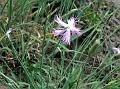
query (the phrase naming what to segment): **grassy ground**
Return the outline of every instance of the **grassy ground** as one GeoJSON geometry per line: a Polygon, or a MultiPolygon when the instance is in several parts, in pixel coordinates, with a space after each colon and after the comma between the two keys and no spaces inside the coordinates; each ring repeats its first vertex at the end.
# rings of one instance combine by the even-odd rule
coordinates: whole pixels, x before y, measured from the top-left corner
{"type": "Polygon", "coordinates": [[[114,4],[110,2],[106,2],[105,0],[71,0],[7,0],[3,1],[1,0],[0,3],[0,83],[5,86],[9,89],[120,89],[120,55],[114,53],[111,49],[113,47],[119,47],[120,43],[119,36],[120,38],[119,12],[119,8],[114,6],[114,4]],[[77,25],[81,30],[85,32],[82,36],[73,37],[72,41],[70,46],[62,43],[58,38],[53,36],[52,32],[53,28],[59,27],[57,26],[59,25],[55,23],[54,18],[56,15],[60,15],[63,19],[65,21],[73,16],[77,18],[77,25]],[[10,33],[10,39],[5,34],[10,27],[11,27],[15,30],[10,33]]]}

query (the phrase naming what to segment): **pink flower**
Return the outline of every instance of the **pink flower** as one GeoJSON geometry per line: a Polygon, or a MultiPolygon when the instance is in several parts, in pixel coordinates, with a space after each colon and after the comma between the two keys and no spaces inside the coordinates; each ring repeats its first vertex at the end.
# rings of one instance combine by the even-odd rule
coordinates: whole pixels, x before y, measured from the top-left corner
{"type": "Polygon", "coordinates": [[[61,38],[63,42],[64,42],[69,45],[70,45],[70,40],[72,35],[73,36],[82,35],[83,33],[79,28],[75,27],[75,19],[76,18],[72,17],[66,22],[68,23],[63,22],[61,18],[57,16],[56,15],[55,22],[57,22],[61,27],[62,28],[54,29],[53,28],[52,34],[53,32],[54,36],[59,36],[63,37],[61,38]]]}
{"type": "Polygon", "coordinates": [[[120,48],[117,48],[113,47],[112,49],[113,51],[118,53],[119,55],[120,53],[120,48]]]}

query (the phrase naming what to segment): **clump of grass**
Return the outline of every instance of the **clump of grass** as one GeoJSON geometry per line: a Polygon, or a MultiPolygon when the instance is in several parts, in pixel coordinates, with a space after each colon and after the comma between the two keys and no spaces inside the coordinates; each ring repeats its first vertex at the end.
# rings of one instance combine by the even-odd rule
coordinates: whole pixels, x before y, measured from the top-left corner
{"type": "Polygon", "coordinates": [[[98,2],[97,0],[92,0],[89,2],[84,2],[76,0],[53,0],[55,1],[49,0],[7,0],[1,5],[0,12],[0,70],[0,78],[1,78],[0,82],[10,89],[114,89],[120,89],[119,82],[119,73],[118,75],[119,69],[119,56],[116,55],[109,49],[99,61],[97,58],[98,54],[103,51],[106,40],[111,39],[112,35],[119,31],[119,26],[115,28],[111,34],[107,35],[107,38],[103,39],[104,35],[105,29],[111,17],[115,15],[118,10],[112,10],[108,8],[110,7],[105,7],[105,1],[98,2]],[[85,33],[81,36],[76,36],[71,39],[71,45],[66,45],[61,42],[58,38],[54,37],[52,33],[51,33],[53,28],[58,27],[54,20],[55,15],[61,15],[64,20],[65,21],[72,16],[76,17],[77,21],[77,26],[85,33]],[[15,29],[9,34],[10,36],[5,35],[9,28],[15,29]]]}

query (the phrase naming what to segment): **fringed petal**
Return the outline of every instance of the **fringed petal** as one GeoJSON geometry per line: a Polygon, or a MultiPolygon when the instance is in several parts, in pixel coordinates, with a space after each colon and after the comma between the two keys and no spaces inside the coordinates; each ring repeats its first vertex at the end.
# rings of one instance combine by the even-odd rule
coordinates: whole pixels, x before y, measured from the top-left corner
{"type": "Polygon", "coordinates": [[[66,30],[57,30],[55,29],[51,32],[55,35],[53,36],[58,36],[63,34],[65,31],[66,30]]]}
{"type": "Polygon", "coordinates": [[[119,55],[120,53],[120,48],[117,48],[113,47],[112,49],[113,51],[118,53],[119,55]]]}
{"type": "Polygon", "coordinates": [[[70,45],[70,36],[71,38],[70,30],[65,30],[67,31],[63,34],[62,41],[69,45],[70,45]]]}
{"type": "Polygon", "coordinates": [[[55,22],[56,22],[60,25],[64,27],[65,27],[69,26],[64,22],[61,20],[63,19],[61,19],[57,16],[55,18],[55,22]]]}

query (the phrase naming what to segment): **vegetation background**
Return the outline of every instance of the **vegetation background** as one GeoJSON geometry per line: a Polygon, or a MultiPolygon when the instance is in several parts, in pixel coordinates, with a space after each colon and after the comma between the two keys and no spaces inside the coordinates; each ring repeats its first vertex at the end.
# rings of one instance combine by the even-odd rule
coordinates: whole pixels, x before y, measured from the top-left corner
{"type": "Polygon", "coordinates": [[[120,47],[120,24],[119,26],[120,21],[119,4],[118,5],[119,0],[107,1],[109,0],[0,0],[0,83],[1,89],[120,89],[120,55],[115,53],[110,49],[113,47],[120,47]],[[77,21],[76,26],[80,28],[85,32],[82,36],[72,38],[70,46],[63,44],[58,38],[54,37],[51,32],[53,28],[58,27],[54,20],[55,15],[60,15],[65,22],[72,16],[76,17],[77,21]],[[10,33],[10,40],[5,34],[11,26],[15,30],[10,33]]]}

